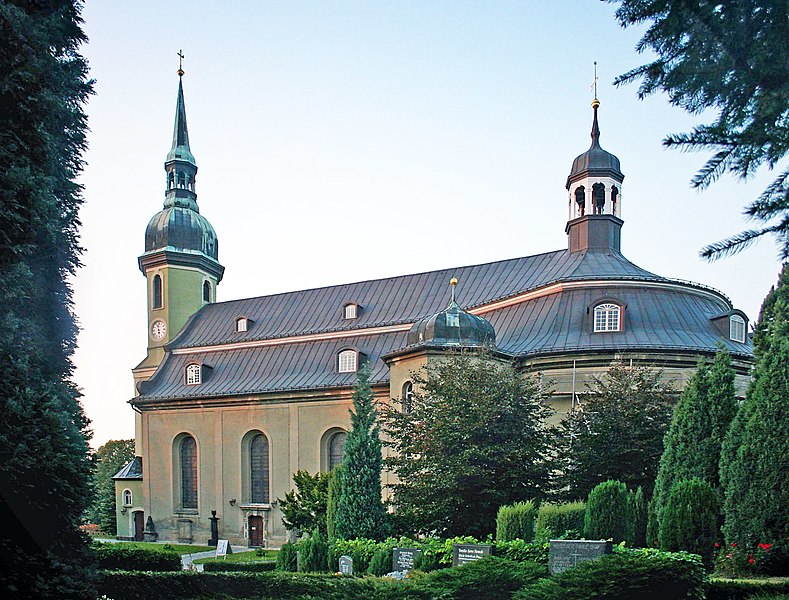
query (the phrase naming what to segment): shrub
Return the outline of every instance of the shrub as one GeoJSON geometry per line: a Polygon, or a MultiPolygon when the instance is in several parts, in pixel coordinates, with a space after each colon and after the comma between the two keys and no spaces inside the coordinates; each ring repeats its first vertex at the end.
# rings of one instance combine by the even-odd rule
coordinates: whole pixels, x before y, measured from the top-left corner
{"type": "Polygon", "coordinates": [[[182,567],[181,557],[176,551],[164,548],[160,549],[130,546],[123,544],[98,544],[93,546],[98,562],[99,568],[103,569],[135,571],[180,571],[182,567]]]}
{"type": "Polygon", "coordinates": [[[302,572],[326,572],[328,569],[328,543],[318,530],[312,536],[300,541],[297,545],[299,555],[298,570],[302,572]]]}
{"type": "Polygon", "coordinates": [[[297,571],[298,558],[297,555],[297,549],[295,545],[291,543],[284,543],[277,556],[276,565],[276,570],[280,571],[293,572],[297,571]]]}
{"type": "Polygon", "coordinates": [[[549,537],[557,537],[563,535],[569,531],[574,531],[580,536],[584,530],[584,525],[586,506],[584,502],[580,501],[558,504],[552,504],[544,503],[540,505],[537,516],[537,529],[546,531],[549,537]]]}
{"type": "Polygon", "coordinates": [[[789,597],[789,581],[775,582],[760,580],[728,580],[714,579],[709,582],[706,600],[755,600],[759,598],[771,598],[777,600],[789,597]]]}
{"type": "Polygon", "coordinates": [[[642,488],[639,486],[635,492],[631,491],[628,498],[630,507],[631,523],[631,529],[628,540],[632,546],[641,548],[647,545],[646,541],[648,518],[648,510],[647,503],[642,488]]]}
{"type": "Polygon", "coordinates": [[[386,575],[392,571],[392,551],[388,550],[385,548],[381,548],[376,551],[371,560],[369,565],[368,572],[373,575],[380,576],[386,575]]]}
{"type": "Polygon", "coordinates": [[[547,566],[549,561],[549,543],[529,543],[522,540],[515,540],[508,542],[494,542],[494,554],[496,556],[518,562],[532,562],[547,566]]]}
{"type": "Polygon", "coordinates": [[[460,600],[486,598],[504,599],[511,597],[512,592],[547,575],[547,567],[531,563],[520,563],[496,557],[487,557],[480,560],[456,567],[435,571],[416,583],[417,588],[424,590],[433,598],[460,600]]]}
{"type": "Polygon", "coordinates": [[[585,600],[593,598],[597,600],[623,600],[628,599],[649,600],[704,600],[705,571],[699,557],[686,553],[669,553],[650,550],[624,550],[597,560],[582,563],[576,567],[525,587],[513,595],[513,600],[585,600]]]}
{"type": "Polygon", "coordinates": [[[720,511],[716,493],[707,482],[697,478],[677,481],[671,488],[659,527],[659,541],[661,549],[670,551],[683,550],[700,555],[707,569],[711,571],[713,563],[714,546],[719,537],[720,511]]]}
{"type": "Polygon", "coordinates": [[[585,537],[589,539],[611,539],[616,543],[627,540],[632,529],[631,523],[630,506],[626,484],[618,481],[610,480],[599,484],[590,492],[587,503],[585,516],[584,531],[585,537]]]}
{"type": "Polygon", "coordinates": [[[204,563],[204,572],[265,572],[274,571],[278,564],[274,561],[247,561],[243,562],[226,561],[214,562],[204,563]]]}
{"type": "Polygon", "coordinates": [[[502,506],[499,508],[496,519],[496,539],[502,541],[508,541],[519,539],[531,542],[534,538],[534,528],[537,509],[532,502],[519,502],[512,505],[502,506]]]}

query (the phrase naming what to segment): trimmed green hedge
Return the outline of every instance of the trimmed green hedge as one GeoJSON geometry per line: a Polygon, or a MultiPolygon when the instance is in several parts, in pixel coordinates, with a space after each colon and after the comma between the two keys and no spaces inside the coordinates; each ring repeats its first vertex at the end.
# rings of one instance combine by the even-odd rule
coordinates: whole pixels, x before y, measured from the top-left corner
{"type": "Polygon", "coordinates": [[[556,504],[542,503],[539,508],[537,516],[537,527],[538,531],[546,531],[550,537],[556,537],[561,536],[568,531],[574,531],[580,536],[584,530],[584,525],[586,506],[583,501],[577,501],[568,503],[556,504]]]}
{"type": "Polygon", "coordinates": [[[714,579],[710,581],[707,592],[706,600],[742,600],[763,594],[773,594],[779,597],[782,595],[789,595],[789,581],[781,582],[774,582],[755,580],[751,581],[735,580],[726,580],[714,579]]]}
{"type": "Polygon", "coordinates": [[[705,570],[700,557],[688,553],[648,552],[632,550],[622,551],[588,562],[528,586],[513,595],[513,600],[623,600],[627,599],[650,600],[703,600],[705,596],[705,570]]]}
{"type": "Polygon", "coordinates": [[[237,561],[223,561],[219,562],[212,562],[204,563],[203,567],[205,572],[267,572],[275,570],[277,563],[274,561],[247,561],[243,562],[237,561]]]}
{"type": "Polygon", "coordinates": [[[516,539],[520,539],[531,542],[534,538],[535,518],[536,520],[537,510],[533,503],[529,502],[519,502],[512,505],[501,506],[498,511],[496,521],[496,541],[511,541],[516,539]]]}
{"type": "Polygon", "coordinates": [[[104,543],[93,546],[100,569],[111,570],[143,571],[180,571],[182,567],[181,555],[174,550],[136,547],[120,544],[104,543]]]}
{"type": "Polygon", "coordinates": [[[312,574],[297,574],[276,572],[266,573],[199,573],[182,571],[178,573],[126,572],[107,572],[99,574],[98,592],[114,600],[187,600],[209,598],[248,598],[274,600],[286,599],[313,600],[347,600],[351,599],[378,600],[430,600],[430,596],[409,583],[382,579],[312,574]]]}

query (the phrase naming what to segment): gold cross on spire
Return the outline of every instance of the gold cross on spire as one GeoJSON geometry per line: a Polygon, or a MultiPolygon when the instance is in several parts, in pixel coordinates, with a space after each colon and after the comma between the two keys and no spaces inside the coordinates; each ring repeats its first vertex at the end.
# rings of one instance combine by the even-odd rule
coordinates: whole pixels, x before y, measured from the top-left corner
{"type": "Polygon", "coordinates": [[[179,57],[179,68],[177,72],[180,78],[184,75],[183,64],[184,55],[180,49],[177,54],[179,57]]]}

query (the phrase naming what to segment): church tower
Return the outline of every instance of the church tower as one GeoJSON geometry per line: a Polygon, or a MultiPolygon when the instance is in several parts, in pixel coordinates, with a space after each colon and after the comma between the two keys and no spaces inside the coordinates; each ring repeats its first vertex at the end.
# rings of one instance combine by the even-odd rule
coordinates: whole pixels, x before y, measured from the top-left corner
{"type": "Polygon", "coordinates": [[[592,103],[593,113],[593,121],[591,135],[592,143],[589,149],[574,160],[566,185],[568,192],[568,222],[566,228],[568,236],[568,247],[571,252],[586,251],[620,251],[620,239],[622,222],[622,184],[624,177],[620,169],[620,161],[616,156],[602,149],[600,145],[600,131],[598,123],[598,109],[601,103],[595,98],[592,103]]]}
{"type": "Polygon", "coordinates": [[[222,280],[224,268],[218,261],[218,241],[213,227],[199,212],[195,187],[197,168],[189,143],[182,79],[184,71],[178,68],[179,82],[172,146],[165,160],[166,184],[164,208],[150,220],[145,233],[145,251],[138,261],[147,283],[148,333],[148,350],[146,359],[134,369],[135,384],[148,379],[159,365],[164,355],[164,346],[177,335],[189,318],[204,305],[215,301],[217,284],[222,280]]]}

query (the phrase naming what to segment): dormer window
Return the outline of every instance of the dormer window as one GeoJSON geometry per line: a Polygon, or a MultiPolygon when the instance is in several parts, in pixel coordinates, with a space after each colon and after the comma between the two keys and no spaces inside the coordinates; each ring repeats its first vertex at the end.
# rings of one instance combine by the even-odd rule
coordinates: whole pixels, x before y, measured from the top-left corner
{"type": "Polygon", "coordinates": [[[244,332],[248,331],[249,319],[245,317],[238,317],[235,322],[235,332],[244,332]]]}
{"type": "Polygon", "coordinates": [[[358,367],[358,353],[354,350],[350,349],[341,351],[338,356],[338,369],[339,373],[349,373],[356,372],[358,367]]]}
{"type": "Polygon", "coordinates": [[[744,319],[739,315],[730,315],[729,322],[729,336],[732,341],[741,343],[745,343],[746,331],[746,324],[744,319]]]}
{"type": "Polygon", "coordinates": [[[621,331],[621,312],[622,308],[619,305],[611,303],[598,304],[594,309],[594,332],[616,332],[621,331]]]}
{"type": "Polygon", "coordinates": [[[185,381],[186,385],[197,385],[201,384],[202,376],[202,372],[201,365],[193,363],[186,366],[185,371],[185,381]]]}
{"type": "Polygon", "coordinates": [[[349,303],[344,306],[343,311],[343,315],[344,319],[356,319],[358,316],[358,305],[354,303],[349,303]]]}

